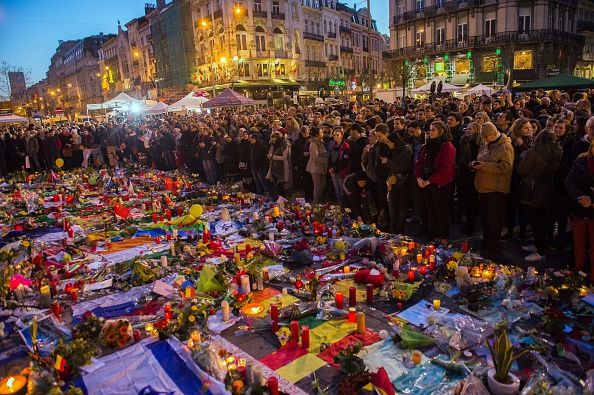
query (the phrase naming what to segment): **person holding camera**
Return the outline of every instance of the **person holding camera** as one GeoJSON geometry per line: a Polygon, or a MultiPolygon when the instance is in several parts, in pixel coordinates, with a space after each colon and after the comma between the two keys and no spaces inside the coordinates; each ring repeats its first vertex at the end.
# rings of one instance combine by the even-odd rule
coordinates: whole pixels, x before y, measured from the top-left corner
{"type": "Polygon", "coordinates": [[[483,249],[485,254],[497,259],[502,258],[501,233],[505,219],[506,196],[510,191],[511,178],[514,159],[514,150],[511,144],[511,139],[500,132],[492,122],[486,122],[481,126],[480,133],[483,144],[478,153],[477,160],[470,163],[469,167],[475,171],[475,187],[479,195],[480,213],[483,231],[483,249]]]}

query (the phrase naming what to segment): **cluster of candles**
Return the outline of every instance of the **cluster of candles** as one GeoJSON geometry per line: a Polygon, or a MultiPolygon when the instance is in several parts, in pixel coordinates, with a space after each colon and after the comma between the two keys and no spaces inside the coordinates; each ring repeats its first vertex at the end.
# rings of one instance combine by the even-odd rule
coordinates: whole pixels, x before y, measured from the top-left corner
{"type": "MultiPolygon", "coordinates": [[[[352,286],[354,287],[349,287],[349,306],[348,310],[347,321],[353,323],[357,323],[357,329],[358,333],[365,333],[366,329],[365,314],[364,312],[357,312],[355,307],[357,302],[356,297],[356,287],[352,286]]],[[[335,297],[335,307],[338,309],[344,309],[344,296],[342,292],[336,292],[335,297]]],[[[373,304],[373,284],[366,284],[366,300],[367,304],[373,304]]]]}

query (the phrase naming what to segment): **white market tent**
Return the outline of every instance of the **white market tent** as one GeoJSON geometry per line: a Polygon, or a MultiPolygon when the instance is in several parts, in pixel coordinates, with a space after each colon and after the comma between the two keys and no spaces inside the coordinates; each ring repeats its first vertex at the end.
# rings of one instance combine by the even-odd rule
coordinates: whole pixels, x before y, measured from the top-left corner
{"type": "Polygon", "coordinates": [[[144,111],[144,115],[157,115],[161,114],[169,112],[168,111],[168,105],[162,102],[158,102],[152,106],[144,111]]]}
{"type": "Polygon", "coordinates": [[[473,94],[484,95],[482,94],[490,95],[494,93],[495,91],[494,89],[489,87],[482,84],[472,87],[465,91],[465,93],[469,94],[473,94]]]}
{"type": "Polygon", "coordinates": [[[169,112],[176,112],[188,110],[198,110],[202,108],[202,104],[208,101],[203,92],[199,91],[193,91],[178,101],[170,105],[168,109],[169,112]]]}
{"type": "Polygon", "coordinates": [[[11,114],[7,115],[0,116],[0,123],[24,123],[28,121],[28,119],[26,118],[11,114]]]}
{"type": "MultiPolygon", "coordinates": [[[[440,82],[440,80],[436,79],[434,80],[429,82],[423,85],[422,86],[412,90],[413,93],[418,94],[426,93],[430,93],[431,89],[431,85],[434,81],[436,85],[437,86],[440,82]]],[[[442,82],[442,91],[440,92],[446,93],[450,93],[457,92],[461,90],[461,88],[455,85],[450,84],[446,82],[442,82]]]]}
{"type": "Polygon", "coordinates": [[[87,107],[88,110],[95,110],[117,108],[123,108],[128,109],[134,104],[142,105],[144,101],[133,98],[124,92],[122,92],[115,97],[103,103],[97,104],[88,104],[87,107]]]}

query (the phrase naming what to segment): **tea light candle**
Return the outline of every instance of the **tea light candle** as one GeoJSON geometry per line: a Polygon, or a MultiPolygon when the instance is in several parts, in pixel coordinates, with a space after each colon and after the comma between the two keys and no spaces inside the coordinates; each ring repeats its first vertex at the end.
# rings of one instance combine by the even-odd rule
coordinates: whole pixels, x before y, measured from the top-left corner
{"type": "Polygon", "coordinates": [[[415,271],[413,270],[409,270],[408,272],[408,276],[407,276],[409,281],[414,281],[415,277],[415,271]]]}
{"type": "Polygon", "coordinates": [[[417,351],[413,351],[411,354],[411,361],[416,365],[417,365],[421,364],[422,360],[422,356],[421,352],[417,351]]]}
{"type": "Polygon", "coordinates": [[[357,313],[357,332],[360,334],[364,334],[366,331],[366,318],[365,313],[360,311],[360,312],[357,313]]]}
{"type": "Polygon", "coordinates": [[[440,299],[434,299],[433,302],[433,307],[435,311],[439,311],[441,304],[441,303],[440,299]]]}
{"type": "Polygon", "coordinates": [[[50,287],[47,285],[42,285],[40,289],[40,303],[42,307],[49,308],[51,304],[51,299],[52,299],[50,287]]]}
{"type": "Polygon", "coordinates": [[[356,312],[355,308],[351,307],[350,307],[348,311],[348,322],[355,323],[357,319],[356,316],[356,312]]]}
{"type": "Polygon", "coordinates": [[[373,285],[371,284],[367,284],[366,287],[366,298],[367,304],[372,304],[373,302],[373,285]]]}
{"type": "Polygon", "coordinates": [[[294,320],[293,319],[290,323],[291,339],[293,341],[297,343],[299,338],[299,325],[298,321],[294,320]]]}
{"type": "Polygon", "coordinates": [[[11,394],[11,395],[18,394],[24,394],[26,391],[27,381],[28,381],[26,377],[22,375],[13,375],[0,380],[0,395],[11,394]]]}
{"type": "Polygon", "coordinates": [[[280,211],[280,207],[279,206],[275,206],[273,210],[273,216],[276,217],[280,217],[281,213],[280,211]]]}
{"type": "Polygon", "coordinates": [[[251,289],[250,288],[250,282],[249,275],[245,274],[240,276],[240,289],[241,293],[246,295],[250,293],[251,289]]]}
{"type": "Polygon", "coordinates": [[[335,297],[335,304],[336,308],[342,310],[344,306],[343,294],[340,292],[336,292],[335,297]]]}
{"type": "Polygon", "coordinates": [[[307,349],[308,349],[310,344],[309,339],[309,327],[307,326],[303,326],[301,336],[301,344],[302,348],[307,349]]]}
{"type": "Polygon", "coordinates": [[[419,254],[416,255],[416,260],[417,264],[421,264],[422,263],[423,255],[419,253],[419,254]]]}
{"type": "Polygon", "coordinates": [[[166,255],[162,255],[160,258],[160,262],[162,267],[167,267],[168,265],[168,259],[166,255]]]}
{"type": "Polygon", "coordinates": [[[222,313],[222,318],[224,322],[225,322],[229,321],[230,317],[230,306],[228,301],[222,301],[221,305],[222,313]]]}
{"type": "Polygon", "coordinates": [[[349,288],[349,307],[355,307],[357,302],[356,299],[356,289],[354,286],[349,288]]]}
{"type": "Polygon", "coordinates": [[[272,376],[268,378],[267,384],[270,395],[279,395],[278,382],[277,378],[273,376],[272,376]]]}

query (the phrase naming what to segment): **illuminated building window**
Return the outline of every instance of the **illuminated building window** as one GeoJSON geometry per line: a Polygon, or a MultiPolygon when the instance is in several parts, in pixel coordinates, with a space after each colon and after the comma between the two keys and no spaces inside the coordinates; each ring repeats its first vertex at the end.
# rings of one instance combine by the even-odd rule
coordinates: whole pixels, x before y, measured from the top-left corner
{"type": "Polygon", "coordinates": [[[455,72],[458,74],[469,74],[470,70],[470,60],[467,58],[456,58],[455,61],[455,72]]]}
{"type": "Polygon", "coordinates": [[[493,72],[497,70],[498,62],[498,56],[496,55],[484,55],[482,58],[482,72],[493,72]]]}
{"type": "Polygon", "coordinates": [[[532,50],[525,51],[514,51],[514,70],[527,70],[533,68],[532,61],[532,50]]]}
{"type": "Polygon", "coordinates": [[[437,60],[434,65],[434,70],[436,75],[441,76],[445,75],[445,62],[441,59],[439,60],[437,60]]]}

